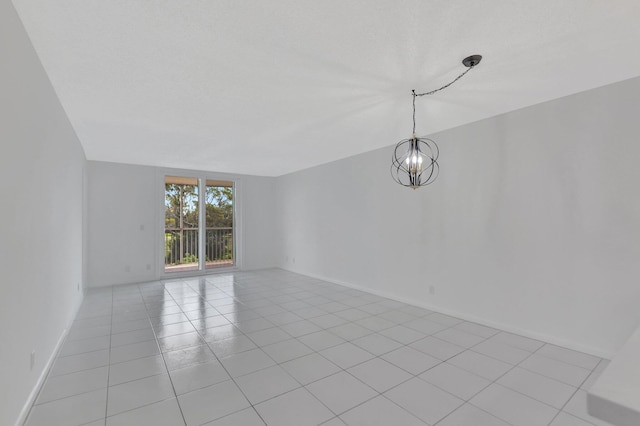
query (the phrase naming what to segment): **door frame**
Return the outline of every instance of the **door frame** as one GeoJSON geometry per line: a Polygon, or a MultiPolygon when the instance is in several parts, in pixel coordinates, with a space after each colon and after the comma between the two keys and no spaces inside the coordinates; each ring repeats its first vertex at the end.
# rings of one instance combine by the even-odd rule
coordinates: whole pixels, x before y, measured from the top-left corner
{"type": "MultiPolygon", "coordinates": [[[[158,183],[157,220],[156,257],[158,266],[156,274],[159,279],[169,279],[239,271],[242,267],[243,250],[242,189],[242,178],[236,175],[222,173],[166,168],[158,168],[156,178],[158,183]],[[207,269],[204,267],[205,257],[199,254],[199,269],[195,271],[171,272],[165,271],[165,255],[164,251],[165,241],[165,176],[177,176],[198,179],[199,189],[203,189],[206,184],[206,180],[220,180],[233,182],[233,233],[234,265],[225,267],[207,269]]],[[[199,230],[206,228],[205,213],[204,205],[205,201],[204,193],[199,190],[199,230]]],[[[204,234],[199,231],[199,247],[200,253],[204,253],[204,234]]]]}

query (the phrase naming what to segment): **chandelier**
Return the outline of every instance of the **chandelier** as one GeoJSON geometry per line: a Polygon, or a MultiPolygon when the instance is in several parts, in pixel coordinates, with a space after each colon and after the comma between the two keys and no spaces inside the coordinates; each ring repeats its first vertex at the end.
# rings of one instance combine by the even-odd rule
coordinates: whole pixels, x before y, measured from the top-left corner
{"type": "Polygon", "coordinates": [[[394,180],[401,185],[415,189],[425,186],[433,182],[437,178],[439,171],[439,166],[437,161],[439,154],[439,149],[437,145],[433,140],[416,136],[416,112],[415,105],[416,97],[420,97],[428,95],[432,95],[448,87],[464,76],[472,69],[480,63],[482,55],[473,55],[464,59],[462,62],[467,69],[452,81],[445,85],[437,89],[423,93],[417,93],[412,89],[413,107],[413,128],[412,137],[408,139],[404,139],[397,144],[393,153],[391,168],[391,173],[394,180]]]}

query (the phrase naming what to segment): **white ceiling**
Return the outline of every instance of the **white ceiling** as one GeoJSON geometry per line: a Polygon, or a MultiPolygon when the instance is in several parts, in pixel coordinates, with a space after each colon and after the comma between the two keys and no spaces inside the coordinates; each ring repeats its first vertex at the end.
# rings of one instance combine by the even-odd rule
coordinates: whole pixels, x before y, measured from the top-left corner
{"type": "Polygon", "coordinates": [[[239,0],[12,0],[15,5],[89,159],[214,171],[275,176],[390,145],[411,135],[411,90],[428,91],[447,82],[466,69],[459,62],[471,53],[485,56],[481,64],[448,90],[417,100],[417,134],[425,135],[537,103],[640,75],[640,1],[636,0],[312,0],[245,1],[239,0]]]}

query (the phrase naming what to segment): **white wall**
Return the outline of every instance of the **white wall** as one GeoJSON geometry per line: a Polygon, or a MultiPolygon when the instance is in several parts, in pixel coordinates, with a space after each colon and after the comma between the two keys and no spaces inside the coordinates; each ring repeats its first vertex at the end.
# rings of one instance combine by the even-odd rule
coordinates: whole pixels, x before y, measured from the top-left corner
{"type": "Polygon", "coordinates": [[[278,255],[277,251],[279,236],[276,232],[276,206],[275,201],[276,191],[276,178],[248,176],[243,176],[241,189],[242,205],[242,222],[244,243],[241,247],[243,251],[243,260],[242,269],[250,270],[275,267],[278,255]]]}
{"type": "Polygon", "coordinates": [[[156,183],[156,173],[154,167],[88,161],[88,231],[89,235],[88,248],[88,286],[98,286],[155,280],[157,267],[156,254],[157,236],[155,232],[159,205],[157,200],[158,190],[156,183]]]}
{"type": "Polygon", "coordinates": [[[0,283],[0,425],[11,425],[17,421],[24,406],[76,311],[81,300],[82,272],[82,209],[84,153],[10,1],[1,1],[0,6],[0,120],[0,181],[3,185],[0,206],[0,283]],[[30,370],[30,352],[36,350],[35,367],[30,370]]]}
{"type": "MultiPolygon", "coordinates": [[[[165,175],[188,175],[199,172],[94,161],[88,161],[89,176],[88,219],[89,238],[88,247],[88,279],[90,287],[148,281],[162,277],[162,253],[156,249],[161,245],[164,229],[163,192],[165,175]]],[[[209,176],[238,181],[237,192],[241,235],[240,256],[242,269],[254,269],[274,267],[276,262],[275,251],[272,246],[276,236],[274,226],[275,219],[274,178],[207,173],[209,176]]]]}
{"type": "Polygon", "coordinates": [[[640,108],[640,77],[499,116],[433,135],[441,150],[441,174],[436,183],[416,191],[396,185],[389,174],[392,146],[278,178],[278,233],[283,236],[279,262],[282,268],[358,286],[471,319],[605,356],[616,351],[640,322],[640,190],[640,146],[637,127],[640,108]],[[435,295],[430,295],[428,286],[434,286],[435,295]]]}

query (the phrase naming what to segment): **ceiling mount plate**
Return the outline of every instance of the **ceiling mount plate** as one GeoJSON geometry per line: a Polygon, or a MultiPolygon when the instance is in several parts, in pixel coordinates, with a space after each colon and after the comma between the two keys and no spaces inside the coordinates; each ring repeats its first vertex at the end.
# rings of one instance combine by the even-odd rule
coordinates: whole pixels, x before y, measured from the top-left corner
{"type": "Polygon", "coordinates": [[[472,55],[467,57],[461,62],[467,67],[471,67],[475,66],[479,64],[483,56],[479,55],[472,55]]]}

